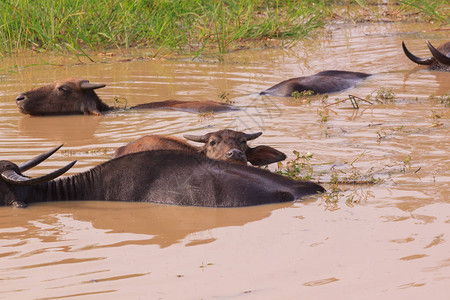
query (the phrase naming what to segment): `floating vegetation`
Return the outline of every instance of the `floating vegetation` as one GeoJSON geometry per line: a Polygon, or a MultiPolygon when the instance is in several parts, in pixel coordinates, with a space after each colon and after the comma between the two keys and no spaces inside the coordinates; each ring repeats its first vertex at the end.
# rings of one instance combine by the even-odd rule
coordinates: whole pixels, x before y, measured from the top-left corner
{"type": "Polygon", "coordinates": [[[446,94],[442,96],[429,96],[429,98],[428,99],[445,105],[445,107],[450,107],[450,95],[448,94],[446,94]]]}
{"type": "Polygon", "coordinates": [[[311,159],[313,156],[313,154],[308,152],[302,156],[298,151],[294,150],[293,152],[297,157],[293,159],[284,163],[282,162],[278,162],[278,169],[275,173],[289,177],[296,180],[313,180],[313,168],[311,164],[311,159]]]}
{"type": "Polygon", "coordinates": [[[127,99],[123,97],[119,97],[117,96],[113,98],[114,108],[119,109],[117,108],[126,109],[127,105],[127,99]]]}
{"type": "Polygon", "coordinates": [[[198,113],[198,120],[199,122],[203,122],[211,120],[213,120],[215,115],[214,112],[210,111],[208,112],[206,112],[198,113]]]}
{"type": "Polygon", "coordinates": [[[317,111],[317,115],[318,114],[320,118],[319,121],[322,123],[326,123],[329,119],[329,110],[326,108],[322,109],[318,109],[317,111]]]}
{"type": "Polygon", "coordinates": [[[392,103],[394,102],[396,98],[395,94],[391,88],[387,89],[383,87],[373,92],[369,95],[366,98],[367,101],[373,100],[379,103],[392,103]]]}
{"type": "Polygon", "coordinates": [[[367,188],[355,187],[348,189],[343,189],[336,185],[330,187],[327,192],[321,195],[324,202],[325,209],[330,211],[334,211],[340,209],[341,203],[344,202],[347,207],[352,207],[356,204],[367,202],[368,199],[374,197],[373,193],[367,188]]]}
{"type": "Polygon", "coordinates": [[[439,127],[443,126],[443,122],[442,124],[441,119],[442,118],[441,114],[433,110],[432,111],[430,116],[432,120],[432,124],[431,127],[439,127]]]}
{"type": "Polygon", "coordinates": [[[307,91],[300,91],[302,92],[296,91],[292,92],[291,96],[292,96],[294,100],[302,100],[308,102],[308,103],[311,102],[311,98],[308,96],[311,96],[315,94],[314,92],[310,90],[305,90],[307,91]]]}
{"type": "Polygon", "coordinates": [[[235,101],[231,99],[230,100],[229,93],[227,92],[222,92],[219,96],[220,102],[226,104],[231,105],[235,104],[235,101]]]}
{"type": "Polygon", "coordinates": [[[387,164],[377,169],[374,167],[364,170],[355,166],[356,162],[366,155],[366,150],[351,161],[338,164],[332,163],[312,164],[313,154],[309,152],[304,155],[297,151],[293,151],[295,158],[287,161],[278,163],[278,169],[275,173],[297,180],[306,180],[329,185],[327,188],[328,192],[323,194],[322,197],[329,209],[336,208],[338,202],[344,199],[347,205],[352,205],[370,197],[370,192],[362,190],[355,192],[349,192],[347,188],[341,186],[353,186],[381,184],[388,182],[391,178],[391,175],[397,173],[418,173],[422,167],[413,170],[411,164],[412,158],[409,154],[405,159],[393,164],[387,164]]]}
{"type": "Polygon", "coordinates": [[[94,149],[82,151],[70,150],[72,149],[61,150],[59,151],[62,155],[70,157],[72,156],[83,155],[87,155],[85,154],[92,155],[105,155],[112,151],[113,152],[116,150],[112,148],[103,148],[101,149],[94,149]]]}
{"type": "MultiPolygon", "coordinates": [[[[366,99],[364,99],[360,97],[352,95],[348,95],[348,98],[342,99],[337,98],[336,101],[330,104],[327,104],[323,107],[327,108],[333,105],[339,104],[348,100],[351,102],[353,109],[358,109],[360,108],[358,102],[358,101],[362,101],[371,105],[373,104],[372,102],[367,99],[371,97],[370,96],[370,95],[366,97],[366,99]]],[[[324,103],[323,99],[322,102],[324,103]]]]}
{"type": "MultiPolygon", "coordinates": [[[[397,126],[399,127],[394,127],[377,131],[377,142],[379,143],[386,138],[394,136],[399,133],[403,133],[407,134],[409,133],[413,133],[413,131],[407,129],[403,126],[397,126]]],[[[420,131],[415,131],[416,133],[420,132],[421,129],[418,130],[420,131]]]]}
{"type": "Polygon", "coordinates": [[[366,201],[373,196],[368,186],[393,182],[392,174],[412,173],[417,174],[422,168],[412,168],[412,157],[409,155],[397,162],[386,164],[378,168],[372,167],[365,169],[356,166],[356,163],[368,153],[364,151],[351,161],[347,161],[343,163],[327,163],[315,164],[312,162],[313,154],[309,152],[302,154],[297,151],[293,151],[296,157],[285,162],[279,162],[277,173],[281,175],[289,177],[295,180],[304,180],[313,181],[322,184],[327,184],[327,192],[321,195],[322,199],[327,210],[338,210],[343,202],[347,206],[352,206],[366,201]]]}
{"type": "Polygon", "coordinates": [[[379,178],[373,168],[365,172],[360,170],[354,166],[355,162],[361,158],[366,152],[364,152],[352,161],[339,165],[330,163],[318,164],[313,165],[311,161],[313,154],[309,152],[303,155],[294,149],[293,153],[297,156],[295,158],[283,163],[284,162],[278,162],[278,169],[275,173],[297,180],[311,180],[322,183],[339,184],[373,184],[385,182],[385,179],[379,178]],[[331,165],[330,169],[324,169],[323,166],[331,165]],[[320,166],[321,170],[316,170],[320,166]]]}

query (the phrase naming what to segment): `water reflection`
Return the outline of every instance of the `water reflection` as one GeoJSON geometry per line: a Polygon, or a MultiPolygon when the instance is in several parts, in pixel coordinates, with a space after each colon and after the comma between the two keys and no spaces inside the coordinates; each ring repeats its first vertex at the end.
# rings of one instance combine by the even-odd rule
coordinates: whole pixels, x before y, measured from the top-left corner
{"type": "Polygon", "coordinates": [[[56,143],[66,143],[67,146],[79,146],[93,143],[94,139],[94,135],[103,117],[87,116],[48,116],[44,117],[32,116],[24,116],[19,119],[18,125],[21,137],[25,137],[39,139],[56,143]]]}
{"type": "MultiPolygon", "coordinates": [[[[0,239],[16,239],[21,240],[31,238],[35,238],[47,243],[56,242],[60,237],[66,235],[69,228],[61,222],[61,216],[70,217],[76,220],[90,223],[94,228],[117,233],[129,233],[139,235],[146,235],[151,237],[127,240],[113,244],[96,244],[88,247],[116,247],[133,244],[159,245],[161,247],[167,247],[181,241],[193,233],[210,230],[218,227],[241,226],[251,222],[261,220],[270,216],[273,210],[292,206],[292,203],[259,206],[255,208],[241,208],[235,209],[219,208],[186,207],[145,203],[132,203],[92,201],[80,202],[69,202],[41,203],[32,206],[29,210],[13,211],[9,208],[1,208],[2,214],[6,215],[10,212],[14,213],[14,218],[9,217],[8,228],[21,228],[12,232],[6,230],[0,234],[0,239]],[[34,226],[37,221],[40,226],[34,226]]],[[[42,249],[38,251],[46,251],[49,249],[42,249]]]]}
{"type": "Polygon", "coordinates": [[[427,85],[433,87],[434,91],[431,93],[435,96],[444,96],[450,92],[450,72],[436,71],[427,70],[422,67],[414,67],[411,71],[404,73],[403,86],[402,92],[406,92],[413,93],[421,94],[417,86],[427,85]]]}

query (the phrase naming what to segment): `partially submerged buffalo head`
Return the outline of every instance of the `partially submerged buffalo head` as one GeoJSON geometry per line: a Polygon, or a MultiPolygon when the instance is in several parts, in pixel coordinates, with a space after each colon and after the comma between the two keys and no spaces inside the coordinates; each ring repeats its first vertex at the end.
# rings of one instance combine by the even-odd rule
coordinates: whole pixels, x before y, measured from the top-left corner
{"type": "Polygon", "coordinates": [[[266,95],[282,97],[293,97],[295,92],[299,93],[309,91],[315,94],[320,94],[340,92],[340,91],[354,87],[357,83],[372,75],[367,73],[335,70],[330,70],[326,71],[323,71],[313,75],[289,79],[279,83],[259,93],[262,95],[266,95]]]}
{"type": "Polygon", "coordinates": [[[427,65],[430,70],[450,71],[450,42],[445,43],[436,48],[427,40],[427,45],[432,55],[432,56],[425,58],[421,58],[416,56],[409,51],[406,47],[405,43],[402,41],[402,47],[406,56],[412,61],[418,64],[423,65],[427,65]]]}
{"type": "Polygon", "coordinates": [[[28,196],[25,192],[27,186],[35,186],[52,180],[60,176],[69,170],[76,162],[76,160],[59,169],[45,175],[38,177],[32,178],[24,176],[22,173],[38,165],[57,151],[57,150],[63,146],[61,145],[37,156],[23,164],[19,165],[15,165],[14,163],[7,161],[0,161],[0,206],[26,207],[28,205],[20,197],[37,197],[40,196],[32,193],[28,196]]]}
{"type": "Polygon", "coordinates": [[[269,146],[261,145],[253,148],[248,145],[247,142],[255,139],[263,133],[259,132],[250,134],[242,132],[225,129],[199,136],[195,135],[183,135],[186,139],[205,144],[200,147],[194,146],[185,141],[173,136],[153,135],[147,135],[117,149],[115,153],[115,158],[124,155],[143,151],[156,150],[179,150],[194,153],[198,153],[209,158],[217,160],[230,161],[245,164],[249,162],[254,165],[258,166],[265,165],[283,160],[287,157],[285,154],[269,146]]]}
{"type": "Polygon", "coordinates": [[[56,81],[51,84],[36,88],[21,94],[16,99],[16,103],[20,111],[25,114],[36,115],[71,114],[82,114],[101,115],[101,112],[111,110],[109,106],[102,102],[94,90],[107,86],[104,84],[93,84],[86,80],[74,78],[56,81]]]}
{"type": "MultiPolygon", "coordinates": [[[[25,114],[36,115],[60,115],[73,114],[100,115],[104,112],[115,109],[102,102],[94,90],[107,86],[104,84],[95,84],[91,83],[87,80],[74,78],[59,80],[52,83],[26,92],[19,95],[16,99],[16,103],[20,111],[25,114]]],[[[194,101],[167,100],[163,101],[141,104],[129,108],[132,109],[165,109],[178,110],[190,112],[222,112],[232,110],[237,110],[238,108],[232,105],[211,101],[194,101]]]]}
{"type": "Polygon", "coordinates": [[[199,148],[199,152],[210,158],[218,160],[228,160],[236,162],[247,163],[247,161],[254,165],[258,166],[265,165],[283,160],[287,157],[285,154],[271,147],[263,145],[253,148],[248,146],[247,142],[253,140],[263,134],[260,132],[249,134],[233,130],[225,129],[199,136],[193,135],[184,135],[185,138],[195,142],[204,143],[204,145],[199,148]]]}

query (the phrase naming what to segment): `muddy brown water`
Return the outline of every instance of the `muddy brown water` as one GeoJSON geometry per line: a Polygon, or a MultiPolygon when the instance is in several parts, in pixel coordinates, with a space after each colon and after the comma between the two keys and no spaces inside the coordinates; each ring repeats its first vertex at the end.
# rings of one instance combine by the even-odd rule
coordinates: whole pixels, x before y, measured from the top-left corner
{"type": "Polygon", "coordinates": [[[106,298],[111,299],[297,299],[301,298],[392,299],[447,299],[450,292],[450,109],[428,97],[450,93],[450,73],[426,71],[416,67],[402,54],[401,41],[405,40],[409,49],[419,56],[429,55],[424,40],[429,39],[436,45],[448,40],[448,31],[435,31],[429,24],[379,24],[353,26],[341,25],[328,28],[326,33],[286,50],[274,49],[238,51],[225,56],[223,61],[206,60],[142,60],[116,63],[117,58],[93,57],[105,63],[78,65],[74,59],[36,55],[2,59],[0,82],[0,158],[20,163],[60,143],[66,146],[41,165],[27,172],[31,176],[41,175],[74,159],[79,161],[68,174],[84,171],[110,158],[116,148],[145,134],[199,134],[224,128],[265,133],[252,144],[267,144],[284,151],[290,159],[294,158],[293,150],[313,153],[312,164],[325,163],[325,169],[351,162],[362,173],[379,169],[386,180],[383,184],[358,186],[342,185],[343,192],[334,203],[317,196],[293,203],[233,209],[219,209],[169,206],[143,203],[65,202],[35,204],[26,209],[0,208],[0,298],[15,299],[106,298]],[[111,104],[115,97],[124,97],[130,105],[167,99],[218,100],[223,92],[240,107],[242,111],[218,114],[212,117],[173,111],[119,111],[100,117],[86,116],[30,117],[18,113],[14,100],[18,94],[31,88],[65,77],[80,77],[107,84],[106,88],[97,90],[102,99],[111,104]],[[288,78],[312,74],[327,69],[353,70],[376,74],[351,90],[329,96],[328,104],[351,94],[364,97],[382,87],[392,90],[398,98],[394,103],[368,105],[361,102],[359,111],[352,109],[349,102],[330,106],[327,122],[321,122],[322,105],[319,99],[309,103],[290,99],[258,96],[257,92],[288,78]],[[40,57],[53,64],[67,64],[63,66],[43,65],[40,57]],[[411,159],[409,164],[402,163],[409,155],[411,159]],[[13,67],[35,64],[25,68],[13,67]]]}

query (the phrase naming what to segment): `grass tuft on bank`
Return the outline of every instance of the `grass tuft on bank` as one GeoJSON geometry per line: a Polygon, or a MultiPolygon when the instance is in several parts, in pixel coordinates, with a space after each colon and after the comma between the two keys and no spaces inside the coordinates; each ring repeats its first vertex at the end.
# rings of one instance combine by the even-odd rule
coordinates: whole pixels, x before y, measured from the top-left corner
{"type": "MultiPolygon", "coordinates": [[[[0,56],[16,53],[23,49],[30,49],[37,52],[52,51],[70,52],[90,58],[85,52],[104,51],[110,49],[151,48],[154,56],[160,55],[161,51],[181,54],[222,53],[246,47],[254,42],[262,46],[272,46],[274,39],[289,42],[294,41],[306,36],[326,22],[332,22],[343,7],[347,7],[347,14],[353,22],[378,20],[369,13],[373,8],[376,16],[383,16],[381,20],[399,20],[432,21],[441,24],[449,24],[449,9],[448,0],[404,0],[381,2],[374,0],[186,0],[44,0],[39,1],[17,0],[2,0],[0,7],[0,56]],[[350,14],[350,6],[358,9],[350,14]]],[[[345,14],[341,15],[339,20],[346,20],[345,14]]]]}
{"type": "Polygon", "coordinates": [[[148,47],[156,49],[155,55],[162,49],[184,53],[194,53],[209,50],[224,52],[231,51],[236,42],[248,40],[278,38],[299,38],[305,36],[312,30],[322,25],[323,16],[326,11],[325,1],[305,0],[301,1],[287,0],[270,1],[258,0],[126,0],[63,0],[59,1],[47,0],[36,1],[20,0],[4,0],[0,6],[0,51],[2,55],[14,53],[21,49],[31,49],[35,51],[57,50],[68,51],[80,54],[84,51],[115,48],[148,47]]]}

